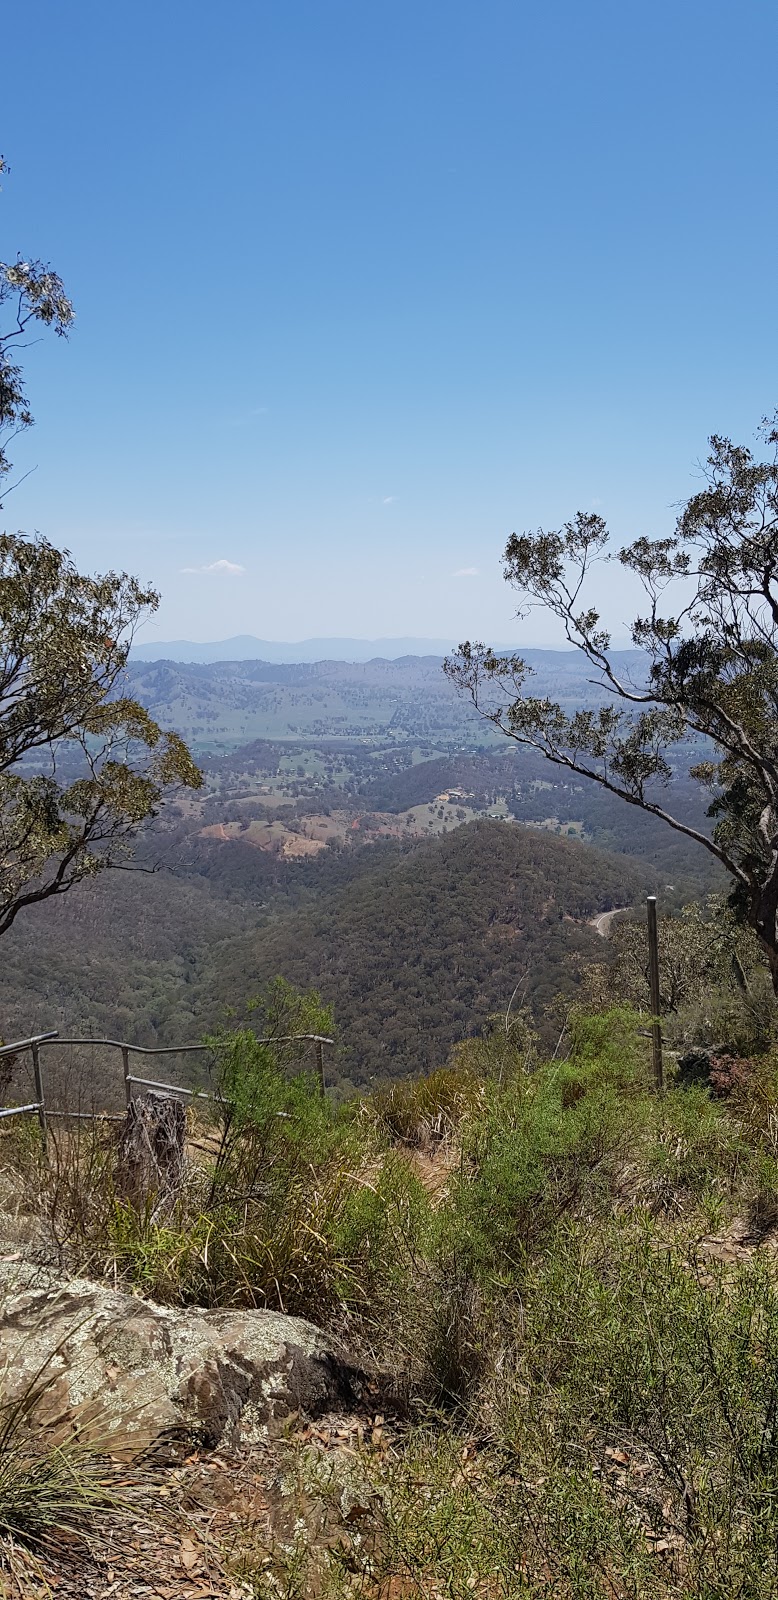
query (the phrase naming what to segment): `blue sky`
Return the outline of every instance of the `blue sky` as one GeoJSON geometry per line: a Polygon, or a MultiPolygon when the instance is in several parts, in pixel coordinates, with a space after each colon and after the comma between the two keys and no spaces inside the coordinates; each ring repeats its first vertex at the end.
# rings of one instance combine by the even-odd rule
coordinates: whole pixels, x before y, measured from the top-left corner
{"type": "MultiPolygon", "coordinates": [[[[775,296],[778,12],[772,0],[653,0],[653,4],[507,0],[221,0],[137,0],[131,5],[41,0],[31,17],[18,7],[3,20],[4,80],[0,144],[13,169],[0,198],[0,256],[45,256],[60,270],[78,311],[71,341],[42,341],[27,356],[35,429],[15,445],[16,470],[37,469],[5,503],[5,526],[45,532],[91,570],[120,565],[158,584],[164,604],[145,638],[413,634],[555,642],[542,617],[517,629],[499,555],[512,529],[556,525],[580,507],[600,509],[620,538],[667,530],[713,429],[750,441],[762,414],[778,405],[775,296]]],[[[632,614],[633,597],[612,571],[597,596],[617,635],[632,614]]]]}

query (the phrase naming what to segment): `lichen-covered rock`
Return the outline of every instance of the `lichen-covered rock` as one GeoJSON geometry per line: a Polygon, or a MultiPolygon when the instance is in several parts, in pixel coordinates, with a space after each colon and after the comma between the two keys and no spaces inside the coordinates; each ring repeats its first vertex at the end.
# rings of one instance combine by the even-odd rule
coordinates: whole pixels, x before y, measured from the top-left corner
{"type": "Polygon", "coordinates": [[[337,1345],[312,1324],[299,1318],[263,1310],[209,1311],[163,1307],[86,1279],[71,1279],[21,1261],[0,1262],[0,1379],[5,1397],[17,1395],[40,1373],[47,1387],[39,1412],[40,1420],[63,1432],[75,1426],[85,1429],[108,1453],[131,1457],[151,1451],[171,1457],[188,1450],[194,1441],[210,1448],[223,1441],[233,1445],[261,1437],[295,1411],[312,1417],[353,1402],[358,1374],[337,1345]]]}

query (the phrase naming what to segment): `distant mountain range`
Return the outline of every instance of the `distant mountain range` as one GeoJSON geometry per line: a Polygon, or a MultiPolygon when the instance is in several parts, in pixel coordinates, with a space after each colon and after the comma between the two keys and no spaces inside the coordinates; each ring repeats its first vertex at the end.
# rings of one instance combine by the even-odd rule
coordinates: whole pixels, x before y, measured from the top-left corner
{"type": "Polygon", "coordinates": [[[168,660],[191,663],[208,663],[220,661],[260,660],[278,664],[310,663],[327,660],[355,663],[381,658],[394,660],[404,656],[443,656],[454,650],[459,641],[416,638],[384,638],[373,640],[342,638],[316,638],[295,642],[268,641],[245,634],[221,641],[201,642],[182,640],[163,642],[142,642],[132,648],[131,657],[138,661],[168,660]]]}
{"type": "MultiPolygon", "coordinates": [[[[233,641],[226,642],[229,659],[194,662],[170,659],[130,659],[126,677],[127,688],[163,726],[175,728],[199,755],[220,754],[259,739],[385,740],[461,748],[494,737],[475,714],[467,697],[460,696],[442,671],[441,654],[405,654],[389,659],[379,656],[358,660],[330,659],[284,662],[263,660],[254,652],[267,648],[265,641],[251,641],[252,655],[236,660],[233,641]]],[[[543,651],[526,649],[522,654],[534,673],[533,692],[553,699],[572,711],[601,704],[605,695],[596,674],[578,650],[543,651]]],[[[645,659],[637,652],[613,653],[618,669],[636,682],[645,674],[645,659]]],[[[364,644],[366,652],[385,645],[385,641],[364,644]]],[[[300,655],[300,644],[286,647],[300,655]]]]}

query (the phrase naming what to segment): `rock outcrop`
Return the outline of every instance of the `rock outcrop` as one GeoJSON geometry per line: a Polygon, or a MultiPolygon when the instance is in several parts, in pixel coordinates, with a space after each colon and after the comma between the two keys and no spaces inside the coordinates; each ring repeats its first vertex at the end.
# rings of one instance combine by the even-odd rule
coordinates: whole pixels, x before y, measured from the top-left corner
{"type": "Polygon", "coordinates": [[[106,1453],[133,1458],[150,1452],[171,1459],[193,1447],[246,1443],[278,1430],[294,1411],[310,1417],[353,1404],[360,1375],[333,1341],[306,1320],[264,1310],[209,1311],[160,1306],[86,1279],[70,1279],[22,1261],[0,1261],[0,1375],[5,1398],[19,1395],[39,1375],[46,1388],[35,1416],[58,1432],[78,1427],[106,1453]]]}

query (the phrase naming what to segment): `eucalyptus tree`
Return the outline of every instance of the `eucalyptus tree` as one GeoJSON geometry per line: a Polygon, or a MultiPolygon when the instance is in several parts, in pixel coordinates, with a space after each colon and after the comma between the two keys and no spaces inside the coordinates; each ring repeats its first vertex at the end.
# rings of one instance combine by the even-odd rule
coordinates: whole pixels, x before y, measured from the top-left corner
{"type": "MultiPolygon", "coordinates": [[[[0,935],[24,908],[43,901],[109,866],[127,865],[131,838],[156,813],[166,794],[177,785],[198,786],[202,778],[184,742],[175,733],[163,733],[145,709],[123,692],[123,675],[135,627],[160,602],[156,591],[123,572],[92,576],[79,573],[70,556],[39,536],[0,533],[0,935]]],[[[38,326],[66,335],[75,315],[59,276],[45,263],[20,258],[0,265],[0,484],[12,472],[7,444],[32,422],[19,357],[38,326]]]]}
{"type": "MultiPolygon", "coordinates": [[[[13,262],[0,262],[0,492],[12,466],[6,446],[15,435],[32,425],[33,420],[29,405],[19,356],[39,328],[50,328],[60,337],[66,336],[74,319],[74,309],[67,296],[61,279],[51,266],[39,260],[26,259],[19,255],[13,262]]],[[[0,175],[8,171],[4,158],[0,155],[0,175]]]]}
{"type": "Polygon", "coordinates": [[[778,993],[778,414],[762,423],[758,454],[721,436],[711,437],[704,485],[683,505],[672,533],[655,539],[641,537],[614,550],[602,517],[581,511],[560,529],[510,535],[504,553],[504,577],[521,594],[519,617],[538,605],[559,619],[568,643],[582,652],[603,692],[599,707],[569,713],[553,700],[532,694],[532,670],[519,655],[499,655],[486,646],[467,642],[444,665],[448,675],[493,726],[516,742],[540,750],[551,762],[595,781],[627,803],[653,815],[712,854],[731,876],[731,903],[759,938],[778,993]],[[632,643],[642,653],[643,672],[623,671],[591,593],[603,585],[602,564],[614,560],[640,581],[646,601],[631,628],[632,643]],[[670,785],[681,739],[693,737],[705,754],[689,771],[709,793],[710,830],[695,826],[675,808],[670,785]]]}
{"type": "Polygon", "coordinates": [[[203,780],[184,742],[176,733],[164,733],[143,707],[123,692],[123,674],[135,626],[159,604],[156,592],[123,572],[92,576],[79,573],[67,551],[59,551],[41,537],[0,534],[0,935],[7,930],[23,909],[66,891],[75,883],[112,866],[129,865],[132,837],[156,814],[167,793],[179,786],[198,787],[203,780]]]}

